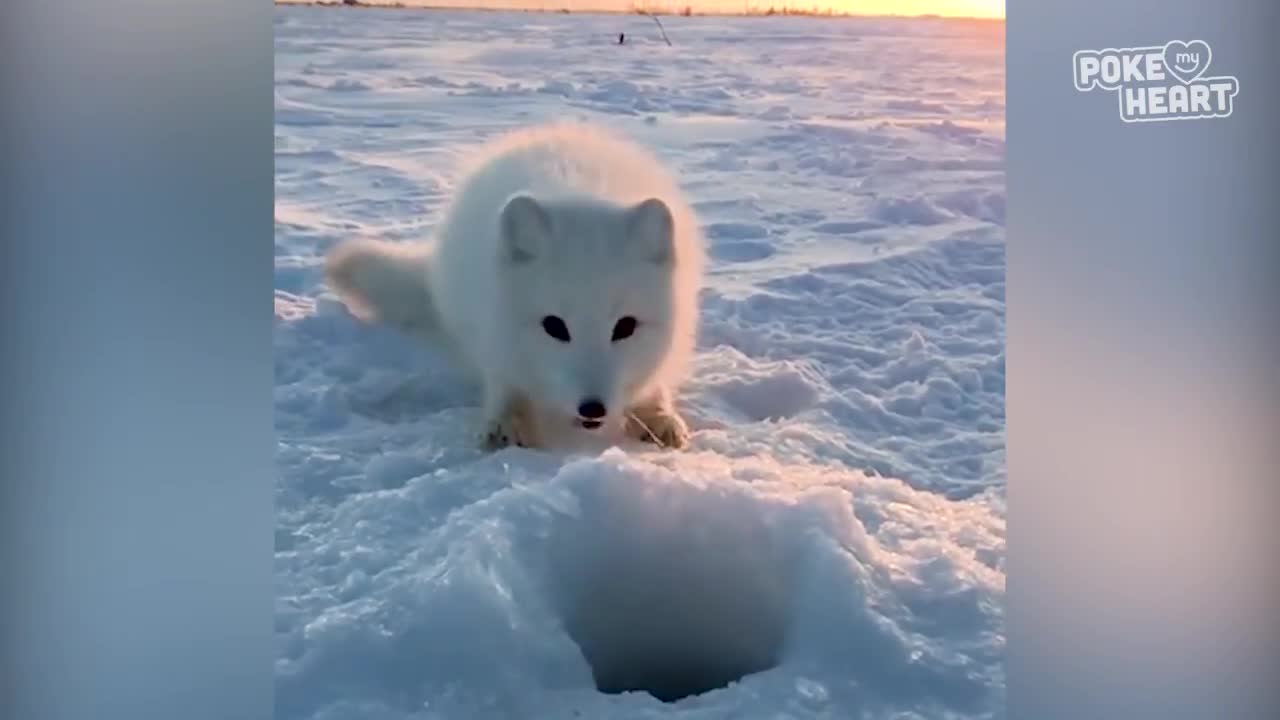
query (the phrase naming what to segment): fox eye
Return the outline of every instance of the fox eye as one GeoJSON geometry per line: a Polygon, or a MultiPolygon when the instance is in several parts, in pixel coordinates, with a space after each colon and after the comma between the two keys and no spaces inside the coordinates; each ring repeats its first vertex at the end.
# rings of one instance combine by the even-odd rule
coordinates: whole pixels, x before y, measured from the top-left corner
{"type": "Polygon", "coordinates": [[[550,315],[543,318],[541,322],[542,327],[548,335],[562,342],[568,343],[571,340],[568,328],[562,319],[557,316],[550,315]]]}
{"type": "Polygon", "coordinates": [[[629,316],[625,316],[617,321],[613,330],[611,341],[616,342],[629,337],[635,332],[637,325],[637,320],[633,317],[629,316]]]}

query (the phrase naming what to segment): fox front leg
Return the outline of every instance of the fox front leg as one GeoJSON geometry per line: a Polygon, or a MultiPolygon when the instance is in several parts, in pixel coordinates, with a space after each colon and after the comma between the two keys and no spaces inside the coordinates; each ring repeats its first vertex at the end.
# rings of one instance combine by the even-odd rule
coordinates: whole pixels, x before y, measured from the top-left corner
{"type": "Polygon", "coordinates": [[[627,433],[631,436],[666,448],[681,449],[687,447],[690,437],[690,432],[686,423],[675,409],[669,392],[664,389],[656,393],[652,398],[631,408],[627,418],[627,433]]]}
{"type": "Polygon", "coordinates": [[[513,445],[521,447],[537,447],[539,443],[535,430],[531,408],[526,398],[519,393],[490,382],[485,385],[483,412],[485,420],[485,426],[481,444],[484,450],[494,451],[513,445]]]}

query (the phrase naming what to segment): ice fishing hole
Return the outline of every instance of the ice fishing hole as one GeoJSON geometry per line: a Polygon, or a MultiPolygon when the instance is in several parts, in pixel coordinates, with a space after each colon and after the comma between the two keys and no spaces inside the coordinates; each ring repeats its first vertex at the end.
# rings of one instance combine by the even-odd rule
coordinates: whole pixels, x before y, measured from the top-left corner
{"type": "Polygon", "coordinates": [[[745,500],[690,489],[666,488],[664,493],[611,484],[585,498],[580,514],[562,519],[552,536],[552,590],[565,628],[589,664],[597,689],[604,693],[643,691],[666,703],[725,687],[747,676],[776,667],[785,644],[790,602],[787,564],[758,507],[745,500]]]}

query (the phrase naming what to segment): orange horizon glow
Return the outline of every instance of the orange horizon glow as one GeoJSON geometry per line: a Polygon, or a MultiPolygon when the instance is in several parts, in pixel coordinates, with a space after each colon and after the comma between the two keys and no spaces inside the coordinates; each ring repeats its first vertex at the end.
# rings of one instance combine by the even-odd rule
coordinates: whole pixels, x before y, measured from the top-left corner
{"type": "Polygon", "coordinates": [[[808,3],[803,0],[796,0],[795,6],[804,7],[812,4],[824,8],[830,5],[835,11],[861,15],[935,15],[945,17],[957,17],[991,19],[1003,19],[1005,15],[1005,0],[825,0],[821,2],[808,3]]]}
{"type": "MultiPolygon", "coordinates": [[[[627,12],[637,7],[648,7],[658,11],[674,12],[688,5],[697,13],[741,13],[748,10],[758,13],[773,7],[780,11],[784,9],[830,11],[841,14],[873,16],[931,16],[1004,20],[1005,14],[1005,0],[360,0],[367,5],[385,5],[397,2],[407,6],[502,9],[597,11],[627,12]]],[[[277,0],[277,2],[303,2],[307,0],[277,0]]]]}

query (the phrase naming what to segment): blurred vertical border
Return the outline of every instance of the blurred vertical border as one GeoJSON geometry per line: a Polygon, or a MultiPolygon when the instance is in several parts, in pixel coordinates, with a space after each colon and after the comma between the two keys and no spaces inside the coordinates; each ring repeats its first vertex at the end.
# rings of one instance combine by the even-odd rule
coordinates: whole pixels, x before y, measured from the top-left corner
{"type": "Polygon", "coordinates": [[[1280,718],[1276,679],[1280,675],[1280,522],[1280,307],[1280,144],[1274,137],[1280,115],[1280,64],[1273,37],[1280,25],[1280,4],[1270,0],[1011,0],[1007,3],[1008,301],[1007,436],[1009,465],[1008,716],[1036,720],[1280,718]],[[1238,77],[1239,91],[1229,118],[1123,123],[1115,92],[1076,92],[1071,65],[1075,51],[1156,46],[1203,39],[1213,50],[1208,75],[1238,77]]]}
{"type": "Polygon", "coordinates": [[[0,6],[0,236],[0,418],[0,527],[3,567],[3,684],[0,717],[22,720],[268,719],[272,689],[273,428],[272,423],[272,4],[267,0],[9,0],[0,6]]]}

